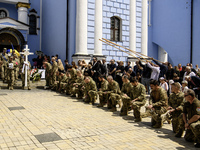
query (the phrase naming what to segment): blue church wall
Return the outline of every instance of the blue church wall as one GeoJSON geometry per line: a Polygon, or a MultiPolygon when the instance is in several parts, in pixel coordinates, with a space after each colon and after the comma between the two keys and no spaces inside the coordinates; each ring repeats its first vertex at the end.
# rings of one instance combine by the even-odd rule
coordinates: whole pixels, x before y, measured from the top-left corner
{"type": "Polygon", "coordinates": [[[0,8],[4,8],[7,9],[9,13],[9,17],[14,19],[17,20],[18,20],[18,14],[16,6],[14,4],[0,3],[0,8]]]}
{"type": "Polygon", "coordinates": [[[198,64],[200,65],[200,58],[199,60],[200,56],[200,15],[199,17],[200,13],[200,1],[194,1],[196,0],[192,1],[194,2],[193,9],[193,65],[198,64]]]}
{"type": "MultiPolygon", "coordinates": [[[[177,65],[178,63],[182,63],[184,65],[188,62],[190,61],[190,10],[191,12],[190,0],[175,0],[177,1],[171,0],[153,0],[152,3],[152,14],[153,16],[152,21],[152,25],[151,30],[153,35],[152,36],[152,41],[148,40],[150,41],[148,42],[153,42],[164,48],[167,53],[169,54],[169,58],[171,58],[172,64],[177,65]]],[[[154,52],[154,50],[151,52],[150,53],[154,52]]]]}
{"type": "Polygon", "coordinates": [[[69,19],[67,20],[71,20],[68,23],[69,28],[68,35],[68,60],[70,64],[72,60],[72,55],[75,54],[76,42],[76,0],[69,0],[69,19]]]}
{"type": "Polygon", "coordinates": [[[42,25],[43,23],[42,30],[42,51],[46,54],[51,56],[54,55],[58,54],[60,59],[65,60],[66,58],[66,23],[67,5],[67,1],[65,0],[59,0],[59,2],[55,2],[55,0],[50,0],[46,1],[44,0],[42,6],[43,4],[43,8],[42,25]]]}
{"type": "MultiPolygon", "coordinates": [[[[35,54],[35,50],[36,51],[40,50],[40,30],[37,30],[38,35],[37,33],[37,35],[32,35],[28,34],[28,41],[27,43],[30,49],[30,51],[34,53],[34,55],[30,55],[29,57],[29,60],[32,61],[32,58],[36,58],[38,56],[35,54]]],[[[40,0],[30,0],[31,6],[31,8],[29,10],[35,9],[37,11],[37,15],[40,17],[40,4],[40,0]]],[[[38,28],[40,28],[40,23],[40,18],[37,20],[38,21],[39,21],[37,24],[39,25],[38,28]]]]}

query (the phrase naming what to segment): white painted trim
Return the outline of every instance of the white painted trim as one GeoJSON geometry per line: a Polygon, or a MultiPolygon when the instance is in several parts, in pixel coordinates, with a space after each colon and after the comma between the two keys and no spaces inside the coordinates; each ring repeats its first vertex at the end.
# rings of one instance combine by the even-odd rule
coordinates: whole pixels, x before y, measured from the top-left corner
{"type": "Polygon", "coordinates": [[[8,18],[9,16],[9,11],[5,8],[0,8],[0,10],[2,10],[6,11],[7,15],[8,18]]]}
{"type": "Polygon", "coordinates": [[[0,0],[0,2],[5,3],[13,4],[17,4],[19,2],[25,3],[29,3],[29,0],[0,0]]]}
{"type": "Polygon", "coordinates": [[[103,16],[103,13],[102,15],[103,9],[103,5],[102,0],[96,0],[95,3],[95,35],[94,40],[95,38],[94,45],[94,55],[102,55],[102,42],[98,40],[102,38],[102,31],[103,27],[102,29],[103,19],[102,20],[103,16]]]}
{"type": "Polygon", "coordinates": [[[13,28],[20,30],[29,30],[29,27],[23,24],[21,24],[21,23],[16,21],[9,18],[3,18],[1,19],[0,20],[0,28],[12,27],[13,28]],[[6,23],[7,22],[11,24],[14,24],[12,25],[5,25],[1,23],[6,23]]]}

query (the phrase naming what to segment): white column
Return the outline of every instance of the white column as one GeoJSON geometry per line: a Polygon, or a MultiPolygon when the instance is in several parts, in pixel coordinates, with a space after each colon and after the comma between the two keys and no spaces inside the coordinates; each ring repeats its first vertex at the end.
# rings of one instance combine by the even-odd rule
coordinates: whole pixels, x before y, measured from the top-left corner
{"type": "Polygon", "coordinates": [[[28,9],[25,7],[19,7],[18,10],[18,21],[20,21],[24,23],[28,24],[28,20],[27,22],[28,18],[28,9]]]}
{"type": "Polygon", "coordinates": [[[22,22],[26,24],[28,24],[28,8],[30,8],[30,4],[28,3],[24,3],[20,2],[16,4],[16,5],[18,9],[18,21],[22,22]]]}
{"type": "Polygon", "coordinates": [[[163,62],[167,62],[168,60],[168,54],[162,47],[158,46],[158,60],[162,61],[163,62]]]}
{"type": "Polygon", "coordinates": [[[145,55],[148,55],[148,4],[147,0],[142,0],[142,38],[141,49],[141,53],[145,55]]]}
{"type": "MultiPolygon", "coordinates": [[[[130,29],[129,34],[129,48],[134,51],[136,51],[136,0],[130,0],[130,23],[129,27],[130,25],[129,31],[130,29]]],[[[136,54],[131,53],[134,55],[136,54]]]]}
{"type": "Polygon", "coordinates": [[[94,55],[96,55],[101,56],[102,54],[102,42],[98,40],[102,38],[102,14],[103,16],[102,11],[103,7],[102,0],[95,0],[95,33],[94,48],[94,55]]]}
{"type": "Polygon", "coordinates": [[[77,0],[77,8],[76,25],[76,51],[75,55],[85,55],[89,54],[87,52],[87,0],[77,0]]]}

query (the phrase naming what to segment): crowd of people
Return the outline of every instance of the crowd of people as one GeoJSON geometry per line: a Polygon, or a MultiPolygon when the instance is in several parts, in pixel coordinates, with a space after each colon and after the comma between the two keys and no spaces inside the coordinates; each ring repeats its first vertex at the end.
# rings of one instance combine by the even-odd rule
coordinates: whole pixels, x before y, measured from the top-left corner
{"type": "Polygon", "coordinates": [[[190,62],[185,66],[179,65],[174,67],[169,63],[160,63],[151,57],[151,61],[146,60],[146,62],[140,60],[136,62],[136,65],[132,67],[129,61],[125,67],[123,61],[116,61],[112,59],[107,65],[105,59],[99,60],[94,56],[93,61],[86,64],[85,60],[80,60],[76,63],[72,62],[70,66],[66,59],[64,70],[58,67],[55,57],[52,57],[52,62],[43,61],[44,68],[46,68],[46,87],[61,93],[66,93],[66,94],[79,99],[83,99],[84,102],[89,104],[94,105],[99,96],[99,103],[96,107],[103,107],[105,106],[113,112],[117,110],[117,104],[120,108],[120,116],[124,116],[128,115],[128,111],[133,110],[134,121],[138,122],[142,121],[142,117],[151,116],[152,128],[161,128],[165,120],[172,121],[172,129],[176,137],[181,138],[185,130],[186,130],[184,138],[190,142],[196,142],[195,147],[200,147],[200,103],[198,99],[199,95],[200,80],[199,76],[200,70],[197,64],[195,69],[190,62]],[[146,113],[142,114],[140,108],[146,104],[146,95],[150,93],[149,104],[146,108],[146,113]]]}
{"type": "MultiPolygon", "coordinates": [[[[130,110],[133,110],[134,122],[140,122],[144,116],[151,116],[152,128],[161,128],[165,120],[172,121],[172,129],[175,134],[175,137],[181,137],[186,129],[184,137],[186,141],[194,142],[196,147],[200,148],[200,103],[198,99],[200,94],[200,77],[199,79],[200,71],[197,64],[195,69],[190,62],[185,67],[180,64],[173,67],[169,62],[161,63],[154,59],[144,61],[139,59],[132,68],[130,61],[125,67],[123,61],[116,61],[113,59],[107,64],[105,59],[99,60],[95,57],[88,64],[83,60],[69,64],[67,60],[64,61],[66,65],[63,65],[61,60],[56,55],[51,57],[45,56],[44,57],[40,56],[34,62],[34,68],[44,68],[46,84],[45,89],[49,89],[75,97],[78,99],[82,99],[85,103],[93,105],[99,100],[97,107],[106,107],[113,112],[117,110],[117,104],[120,109],[120,116],[126,116],[130,110]],[[141,113],[140,108],[146,105],[146,96],[149,95],[149,103],[146,107],[146,113],[141,113]]],[[[31,68],[30,63],[26,64],[22,56],[17,56],[14,54],[8,57],[4,50],[0,57],[1,67],[1,77],[4,82],[8,82],[8,87],[12,90],[15,82],[20,72],[24,75],[24,65],[27,65],[29,70],[31,68]]],[[[24,81],[22,84],[22,88],[24,88],[24,81]]],[[[30,84],[28,84],[28,89],[30,89],[30,84]]]]}

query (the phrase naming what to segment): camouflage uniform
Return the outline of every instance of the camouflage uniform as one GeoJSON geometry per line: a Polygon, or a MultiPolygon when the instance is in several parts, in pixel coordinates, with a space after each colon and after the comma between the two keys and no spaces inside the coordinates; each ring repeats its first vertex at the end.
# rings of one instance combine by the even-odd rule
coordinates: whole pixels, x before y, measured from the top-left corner
{"type": "Polygon", "coordinates": [[[98,105],[102,107],[103,107],[103,106],[106,102],[106,97],[104,96],[107,96],[103,93],[108,89],[108,84],[109,84],[107,80],[105,78],[104,81],[101,82],[101,91],[98,91],[100,104],[98,105]]]}
{"type": "Polygon", "coordinates": [[[16,67],[16,64],[12,61],[9,60],[7,63],[6,68],[7,66],[7,73],[8,87],[10,90],[13,90],[13,87],[15,79],[14,75],[14,71],[16,67]]]}
{"type": "Polygon", "coordinates": [[[14,69],[15,75],[14,74],[15,77],[15,81],[17,82],[19,74],[19,66],[20,68],[19,64],[20,66],[19,58],[18,60],[17,56],[12,56],[15,57],[13,61],[16,65],[15,71],[14,69]]]}
{"type": "MultiPolygon", "coordinates": [[[[200,143],[200,120],[196,120],[198,121],[191,123],[189,127],[191,128],[189,129],[187,129],[184,137],[186,141],[193,142],[195,142],[200,143]]],[[[189,120],[195,115],[200,115],[200,102],[196,97],[191,105],[189,102],[185,102],[183,108],[183,112],[186,116],[187,114],[187,119],[189,120]]]]}
{"type": "Polygon", "coordinates": [[[129,82],[125,83],[125,81],[122,86],[121,92],[121,96],[123,104],[122,108],[121,109],[121,114],[119,115],[127,115],[128,113],[128,109],[130,106],[131,96],[132,84],[129,82]],[[127,96],[124,96],[125,93],[127,96]]]}
{"type": "Polygon", "coordinates": [[[59,83],[61,79],[61,75],[60,77],[58,70],[56,73],[56,81],[55,79],[54,83],[52,83],[51,91],[52,90],[56,91],[55,90],[57,91],[59,87],[59,83]]]}
{"type": "Polygon", "coordinates": [[[65,73],[63,76],[60,76],[58,86],[58,92],[62,92],[61,93],[64,91],[64,87],[65,85],[68,81],[68,78],[65,73]]]}
{"type": "Polygon", "coordinates": [[[122,93],[121,92],[119,86],[119,84],[115,81],[113,79],[112,83],[109,83],[108,86],[108,90],[107,88],[106,92],[104,92],[107,103],[107,107],[109,108],[116,107],[115,104],[116,100],[119,100],[120,96],[118,94],[122,93]],[[115,99],[116,98],[118,99],[115,99]]]}
{"type": "Polygon", "coordinates": [[[138,120],[136,121],[141,121],[140,110],[141,107],[145,105],[146,101],[146,89],[144,85],[140,83],[139,82],[137,86],[133,86],[132,91],[131,89],[131,93],[132,97],[131,95],[132,100],[136,99],[137,98],[139,99],[137,100],[133,102],[132,101],[132,106],[134,111],[133,114],[134,112],[135,121],[138,120]]]}
{"type": "Polygon", "coordinates": [[[51,64],[47,62],[45,66],[46,66],[45,72],[46,86],[51,86],[52,85],[51,78],[51,73],[52,65],[51,64]]]}
{"type": "MultiPolygon", "coordinates": [[[[31,65],[29,61],[28,60],[29,67],[28,65],[29,69],[27,69],[27,84],[29,90],[30,88],[30,73],[31,65]]],[[[24,89],[25,83],[25,68],[24,66],[24,70],[21,75],[23,76],[21,76],[22,80],[22,89],[24,89]]],[[[20,64],[23,66],[24,64],[25,63],[20,64]]],[[[22,66],[22,68],[23,68],[23,67],[22,66]]]]}
{"type": "Polygon", "coordinates": [[[3,81],[7,80],[7,69],[6,71],[7,67],[8,66],[6,66],[8,61],[8,57],[7,53],[3,54],[3,52],[0,56],[0,61],[2,61],[1,70],[1,77],[3,81]]]}
{"type": "Polygon", "coordinates": [[[175,110],[175,111],[171,113],[172,119],[172,124],[173,132],[177,133],[181,130],[183,130],[184,125],[182,115],[183,108],[184,102],[184,93],[182,92],[178,92],[177,94],[173,93],[170,94],[169,101],[169,106],[170,106],[174,109],[179,108],[182,110],[175,110]]]}
{"type": "Polygon", "coordinates": [[[94,80],[91,80],[91,78],[89,83],[85,83],[85,102],[87,103],[88,102],[94,104],[95,100],[96,102],[97,95],[97,91],[96,82],[95,84],[94,80]]]}
{"type": "Polygon", "coordinates": [[[58,70],[58,66],[56,61],[54,61],[52,65],[51,76],[52,74],[51,78],[52,80],[52,84],[55,84],[56,79],[57,77],[56,78],[56,73],[58,70]]]}
{"type": "Polygon", "coordinates": [[[77,76],[77,78],[75,82],[75,86],[73,88],[75,89],[73,91],[75,92],[72,94],[75,94],[73,95],[78,94],[78,98],[82,98],[84,94],[83,91],[82,86],[83,88],[84,82],[84,76],[82,75],[81,77],[77,76]]]}
{"type": "Polygon", "coordinates": [[[165,113],[168,110],[166,109],[168,102],[167,103],[168,99],[166,91],[162,88],[160,87],[156,90],[151,92],[149,102],[149,104],[153,106],[154,110],[152,109],[150,113],[152,117],[152,126],[156,128],[160,128],[162,125],[162,120],[161,115],[165,113]]]}
{"type": "Polygon", "coordinates": [[[71,70],[68,70],[70,74],[70,77],[68,82],[66,86],[66,93],[69,95],[73,93],[73,89],[74,91],[72,84],[73,86],[73,82],[74,84],[77,78],[76,69],[72,68],[71,70]]]}

